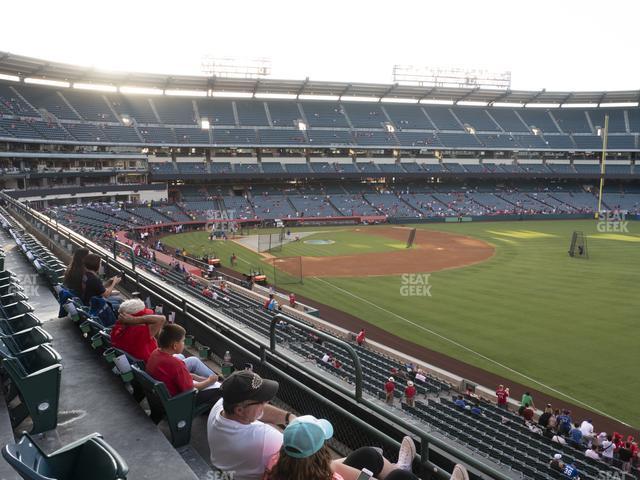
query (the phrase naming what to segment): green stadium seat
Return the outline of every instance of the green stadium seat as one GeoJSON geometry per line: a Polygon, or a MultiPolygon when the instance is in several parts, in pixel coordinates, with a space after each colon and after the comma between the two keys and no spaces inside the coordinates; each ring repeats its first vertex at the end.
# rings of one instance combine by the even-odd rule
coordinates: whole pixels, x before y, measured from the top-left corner
{"type": "Polygon", "coordinates": [[[9,319],[0,318],[0,333],[4,335],[13,335],[17,333],[37,326],[41,326],[43,324],[36,316],[29,312],[9,319]]]}
{"type": "Polygon", "coordinates": [[[25,301],[29,299],[25,294],[20,291],[15,291],[11,290],[11,291],[4,294],[0,294],[0,305],[4,306],[21,301],[25,301]]]}
{"type": "Polygon", "coordinates": [[[0,335],[0,355],[6,356],[2,353],[6,351],[10,352],[9,356],[14,356],[19,353],[37,346],[37,345],[51,343],[52,337],[40,327],[36,325],[36,327],[21,331],[12,335],[0,335]]]}
{"type": "Polygon", "coordinates": [[[18,443],[6,445],[2,451],[3,457],[22,478],[29,480],[125,480],[128,473],[128,466],[124,460],[98,433],[94,433],[78,440],[48,455],[39,448],[28,434],[23,434],[18,443]]]}
{"type": "Polygon", "coordinates": [[[210,406],[206,404],[196,407],[196,400],[197,390],[193,389],[171,397],[164,383],[153,378],[137,365],[132,365],[135,380],[139,383],[144,391],[151,410],[151,418],[157,425],[163,418],[167,419],[171,435],[171,443],[177,448],[188,444],[190,440],[192,419],[208,410],[210,406]]]}
{"type": "Polygon", "coordinates": [[[0,306],[0,318],[10,319],[23,314],[28,313],[33,311],[33,307],[27,303],[23,301],[20,301],[5,305],[0,306]]]}
{"type": "Polygon", "coordinates": [[[2,365],[11,382],[7,399],[9,403],[18,395],[21,402],[17,405],[10,408],[10,416],[13,427],[17,427],[25,418],[31,417],[33,424],[31,433],[39,433],[54,429],[57,425],[57,419],[62,366],[59,354],[49,344],[42,344],[22,352],[14,356],[9,356],[2,359],[2,365]]]}

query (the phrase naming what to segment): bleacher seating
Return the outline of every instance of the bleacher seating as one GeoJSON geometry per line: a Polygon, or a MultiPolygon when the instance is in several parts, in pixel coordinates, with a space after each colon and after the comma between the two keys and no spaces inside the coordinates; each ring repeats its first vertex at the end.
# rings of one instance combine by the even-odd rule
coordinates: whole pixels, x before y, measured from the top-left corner
{"type": "Polygon", "coordinates": [[[157,96],[151,100],[162,123],[173,125],[192,125],[197,124],[197,122],[191,99],[176,98],[164,96],[157,96]]]}
{"type": "Polygon", "coordinates": [[[470,126],[479,132],[495,132],[500,131],[500,127],[489,117],[484,109],[469,107],[457,107],[455,112],[459,120],[464,124],[470,126]]]}
{"type": "Polygon", "coordinates": [[[400,131],[410,129],[434,130],[435,126],[431,123],[420,106],[415,105],[385,104],[383,107],[391,119],[397,130],[400,131]]]}
{"type": "Polygon", "coordinates": [[[124,116],[139,123],[148,123],[155,124],[160,123],[156,117],[151,107],[150,99],[143,96],[129,95],[125,95],[107,94],[107,98],[113,108],[119,116],[121,121],[124,116]]]}
{"type": "Polygon", "coordinates": [[[59,119],[80,120],[78,116],[65,102],[55,89],[22,84],[14,88],[32,105],[38,109],[44,109],[49,113],[59,119]]]}
{"type": "Polygon", "coordinates": [[[273,127],[297,127],[297,122],[303,118],[298,108],[298,104],[294,102],[280,101],[267,101],[267,107],[269,111],[273,127]]]}
{"type": "Polygon", "coordinates": [[[266,115],[266,113],[264,102],[258,101],[236,100],[235,103],[240,125],[247,126],[270,126],[266,115]]]}
{"type": "Polygon", "coordinates": [[[464,129],[452,114],[449,107],[442,106],[433,106],[429,105],[423,107],[429,117],[439,130],[464,130],[464,129]]]}
{"type": "Polygon", "coordinates": [[[310,127],[323,127],[348,128],[349,126],[343,112],[343,108],[339,103],[319,102],[302,102],[301,105],[308,123],[310,127]]]}
{"type": "Polygon", "coordinates": [[[350,120],[351,124],[354,128],[362,128],[379,129],[383,127],[388,121],[379,105],[366,103],[344,103],[343,108],[345,113],[350,120]]]}

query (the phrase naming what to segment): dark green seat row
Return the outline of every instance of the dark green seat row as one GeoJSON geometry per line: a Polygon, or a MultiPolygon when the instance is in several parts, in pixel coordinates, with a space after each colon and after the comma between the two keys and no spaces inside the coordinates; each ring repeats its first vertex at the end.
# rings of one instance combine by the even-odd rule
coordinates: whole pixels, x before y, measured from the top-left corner
{"type": "Polygon", "coordinates": [[[42,451],[28,434],[24,434],[17,444],[7,445],[2,449],[2,454],[6,461],[19,473],[22,478],[29,480],[111,480],[126,479],[129,469],[127,464],[124,460],[97,432],[76,441],[48,455],[42,451]]]}

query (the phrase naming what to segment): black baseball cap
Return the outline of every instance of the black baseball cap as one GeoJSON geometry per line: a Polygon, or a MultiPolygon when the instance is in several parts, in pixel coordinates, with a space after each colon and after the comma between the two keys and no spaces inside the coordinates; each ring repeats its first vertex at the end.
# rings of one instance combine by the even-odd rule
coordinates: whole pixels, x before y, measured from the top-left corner
{"type": "Polygon", "coordinates": [[[277,393],[279,386],[278,382],[271,380],[263,379],[257,374],[247,370],[235,372],[225,379],[221,386],[223,401],[227,404],[238,404],[244,401],[251,400],[262,402],[272,400],[277,393]]]}

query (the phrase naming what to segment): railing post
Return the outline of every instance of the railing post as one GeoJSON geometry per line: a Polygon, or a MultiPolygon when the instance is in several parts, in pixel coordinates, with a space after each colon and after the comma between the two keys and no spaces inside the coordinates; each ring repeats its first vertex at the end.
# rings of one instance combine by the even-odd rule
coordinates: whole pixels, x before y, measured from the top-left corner
{"type": "Polygon", "coordinates": [[[355,372],[355,390],[354,397],[359,403],[362,398],[362,389],[363,377],[361,363],[358,355],[352,346],[346,342],[335,337],[329,335],[313,327],[283,314],[276,314],[271,321],[269,331],[269,337],[270,351],[276,353],[276,331],[275,327],[277,322],[281,320],[296,326],[302,330],[311,332],[328,342],[343,347],[349,354],[353,361],[355,372]]]}

